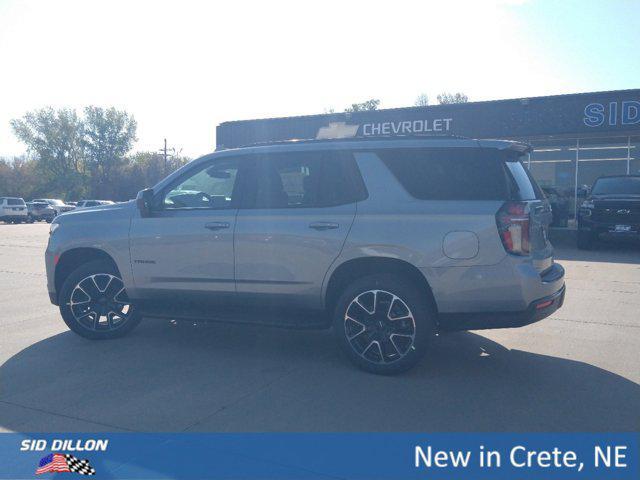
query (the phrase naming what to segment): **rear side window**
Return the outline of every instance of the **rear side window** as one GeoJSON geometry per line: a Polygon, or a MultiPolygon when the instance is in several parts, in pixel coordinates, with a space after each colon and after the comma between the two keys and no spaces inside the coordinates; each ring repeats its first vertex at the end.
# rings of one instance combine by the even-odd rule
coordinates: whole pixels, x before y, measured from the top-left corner
{"type": "Polygon", "coordinates": [[[506,200],[510,195],[502,159],[495,150],[457,148],[449,149],[417,149],[383,150],[377,152],[378,155],[411,196],[422,200],[506,200]]]}
{"type": "Polygon", "coordinates": [[[505,162],[510,178],[510,183],[512,194],[511,196],[513,199],[524,200],[522,201],[540,199],[544,197],[544,195],[535,181],[521,162],[516,158],[510,158],[505,162]]]}
{"type": "Polygon", "coordinates": [[[24,206],[25,204],[24,200],[23,199],[9,198],[7,202],[7,205],[17,205],[24,206]]]}
{"type": "Polygon", "coordinates": [[[362,180],[352,155],[339,152],[294,152],[267,155],[256,161],[259,167],[253,201],[248,203],[256,208],[315,208],[341,205],[355,202],[367,197],[362,180]]]}

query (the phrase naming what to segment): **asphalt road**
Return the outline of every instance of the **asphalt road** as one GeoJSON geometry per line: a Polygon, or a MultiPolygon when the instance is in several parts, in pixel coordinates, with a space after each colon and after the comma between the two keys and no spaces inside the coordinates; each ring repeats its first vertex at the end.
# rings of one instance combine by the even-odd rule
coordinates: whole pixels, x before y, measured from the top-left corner
{"type": "Polygon", "coordinates": [[[593,252],[583,252],[567,246],[557,248],[557,257],[567,270],[567,294],[565,307],[546,320],[520,329],[448,334],[437,338],[430,353],[416,369],[397,377],[379,377],[356,370],[342,355],[329,332],[297,331],[219,324],[176,324],[163,320],[146,319],[128,338],[103,342],[87,341],[69,332],[47,297],[43,259],[49,225],[0,225],[0,431],[507,431],[639,431],[640,423],[640,250],[605,246],[593,252]]]}

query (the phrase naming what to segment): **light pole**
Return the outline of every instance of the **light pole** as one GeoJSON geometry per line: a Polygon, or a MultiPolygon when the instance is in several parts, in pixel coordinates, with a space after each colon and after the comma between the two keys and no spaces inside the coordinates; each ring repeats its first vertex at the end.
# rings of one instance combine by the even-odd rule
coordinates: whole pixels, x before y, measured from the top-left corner
{"type": "Polygon", "coordinates": [[[168,148],[167,145],[167,140],[165,137],[164,142],[164,147],[158,152],[163,154],[164,162],[164,167],[163,172],[165,177],[167,175],[167,171],[168,157],[171,156],[176,156],[176,151],[175,147],[168,148]],[[171,154],[167,153],[170,151],[174,153],[171,154]]]}

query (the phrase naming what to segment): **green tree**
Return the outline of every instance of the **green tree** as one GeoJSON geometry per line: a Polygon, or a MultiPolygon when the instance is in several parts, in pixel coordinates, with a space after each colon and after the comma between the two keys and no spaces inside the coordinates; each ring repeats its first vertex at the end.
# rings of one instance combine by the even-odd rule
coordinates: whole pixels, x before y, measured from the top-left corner
{"type": "Polygon", "coordinates": [[[443,92],[437,96],[437,101],[438,99],[439,104],[451,104],[468,103],[468,97],[466,94],[459,92],[452,94],[447,92],[443,92]]]}
{"type": "Polygon", "coordinates": [[[67,194],[72,197],[79,196],[85,191],[84,145],[83,141],[84,129],[83,123],[74,110],[70,109],[55,110],[49,107],[29,112],[21,119],[15,119],[10,122],[12,128],[17,138],[25,144],[28,150],[35,158],[45,191],[50,193],[67,194]]]}
{"type": "Polygon", "coordinates": [[[380,104],[380,99],[370,99],[360,103],[354,103],[349,107],[345,108],[345,112],[349,113],[353,112],[366,111],[377,110],[380,104]]]}
{"type": "MultiPolygon", "coordinates": [[[[142,151],[144,152],[137,152],[127,158],[127,163],[118,173],[114,179],[114,183],[117,189],[112,198],[118,200],[124,200],[135,198],[138,191],[144,188],[151,187],[165,177],[163,156],[159,153],[142,151]]],[[[187,163],[190,160],[186,157],[169,157],[167,164],[167,173],[171,173],[187,163]]]]}
{"type": "Polygon", "coordinates": [[[117,175],[127,164],[126,154],[131,150],[133,143],[137,140],[136,136],[137,124],[134,118],[126,112],[111,108],[106,109],[101,107],[90,106],[85,108],[84,129],[84,136],[83,143],[86,155],[86,163],[90,173],[92,195],[98,198],[114,198],[118,188],[114,181],[117,175]]]}
{"type": "Polygon", "coordinates": [[[7,158],[0,158],[0,196],[13,196],[22,197],[28,200],[38,196],[48,196],[47,186],[42,181],[42,176],[38,170],[37,162],[23,157],[15,157],[11,159],[7,158]]]}

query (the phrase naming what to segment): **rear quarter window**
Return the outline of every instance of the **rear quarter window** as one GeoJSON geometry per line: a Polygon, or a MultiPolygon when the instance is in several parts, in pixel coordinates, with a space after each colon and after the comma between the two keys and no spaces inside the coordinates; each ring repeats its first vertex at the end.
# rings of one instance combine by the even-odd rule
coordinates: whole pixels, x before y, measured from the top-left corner
{"type": "Polygon", "coordinates": [[[544,198],[544,194],[529,172],[518,158],[514,156],[507,158],[505,163],[509,179],[511,194],[511,198],[515,200],[522,200],[524,201],[544,198]]]}
{"type": "Polygon", "coordinates": [[[450,148],[448,149],[413,149],[381,150],[376,153],[411,196],[421,200],[508,200],[510,190],[503,162],[496,150],[461,148],[450,148]]]}

